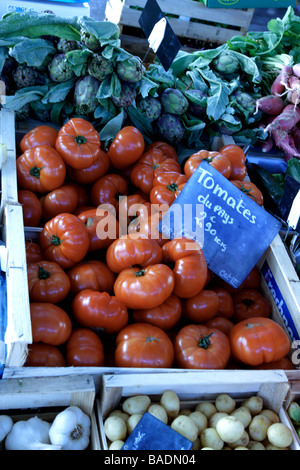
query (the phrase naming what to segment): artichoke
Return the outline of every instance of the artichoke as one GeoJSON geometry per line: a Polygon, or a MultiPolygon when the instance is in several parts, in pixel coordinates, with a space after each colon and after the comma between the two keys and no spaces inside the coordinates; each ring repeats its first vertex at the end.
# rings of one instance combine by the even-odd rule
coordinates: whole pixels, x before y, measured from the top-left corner
{"type": "Polygon", "coordinates": [[[59,39],[56,47],[58,52],[66,54],[64,53],[66,53],[71,51],[80,49],[81,48],[79,43],[76,41],[72,41],[64,39],[59,39]]]}
{"type": "Polygon", "coordinates": [[[119,95],[112,95],[111,98],[112,102],[118,107],[125,108],[131,105],[134,101],[136,97],[136,90],[132,84],[127,82],[121,82],[121,91],[119,95]]]}
{"type": "Polygon", "coordinates": [[[137,103],[137,107],[141,112],[144,116],[147,119],[151,122],[152,122],[159,118],[160,114],[161,114],[162,106],[158,99],[155,98],[151,96],[146,96],[148,97],[143,98],[137,103]]]}
{"type": "Polygon", "coordinates": [[[98,105],[98,101],[96,96],[100,85],[100,82],[95,78],[89,75],[79,79],[76,83],[74,91],[74,99],[75,113],[81,115],[88,115],[94,112],[98,105]]]}
{"type": "Polygon", "coordinates": [[[100,81],[102,81],[113,73],[113,66],[112,62],[98,53],[94,53],[90,59],[88,65],[88,73],[95,78],[100,81]]]}
{"type": "Polygon", "coordinates": [[[184,127],[178,115],[167,113],[163,113],[158,119],[155,123],[155,129],[158,137],[162,140],[167,142],[172,145],[176,145],[182,141],[185,132],[184,127]]]}
{"type": "Polygon", "coordinates": [[[206,111],[207,95],[203,92],[199,90],[195,89],[193,90],[189,90],[189,93],[188,98],[190,102],[189,105],[188,112],[199,118],[203,117],[206,113],[206,111]],[[195,99],[195,102],[192,100],[195,99]]]}
{"type": "Polygon", "coordinates": [[[217,58],[216,58],[212,61],[212,65],[216,71],[226,75],[227,74],[231,74],[237,72],[239,68],[239,62],[238,58],[234,55],[227,51],[222,51],[217,58]]]}
{"type": "Polygon", "coordinates": [[[66,81],[72,78],[75,74],[71,67],[69,66],[64,54],[56,54],[51,61],[48,66],[48,69],[51,80],[61,83],[66,81]]]}
{"type": "Polygon", "coordinates": [[[140,58],[135,56],[130,58],[123,61],[118,62],[116,67],[116,71],[119,77],[123,81],[132,82],[134,83],[140,80],[143,76],[146,70],[140,58]]]}
{"type": "Polygon", "coordinates": [[[160,98],[161,102],[164,112],[173,114],[180,115],[186,112],[189,106],[189,103],[187,99],[180,90],[171,88],[167,88],[161,93],[160,98]]]}
{"type": "Polygon", "coordinates": [[[14,71],[12,73],[13,79],[15,83],[15,85],[19,88],[27,87],[35,85],[37,80],[37,74],[36,70],[31,67],[24,65],[18,65],[14,71]]]}
{"type": "Polygon", "coordinates": [[[80,33],[81,38],[81,42],[89,49],[93,51],[98,51],[100,48],[100,43],[96,36],[86,31],[85,29],[81,28],[80,33]]]}
{"type": "Polygon", "coordinates": [[[28,119],[30,117],[31,113],[31,108],[29,103],[27,103],[20,109],[15,112],[15,116],[17,121],[24,120],[28,119]]]}
{"type": "Polygon", "coordinates": [[[241,90],[236,90],[232,95],[234,98],[237,104],[250,113],[254,113],[256,110],[256,101],[251,95],[246,92],[240,91],[241,90]]]}

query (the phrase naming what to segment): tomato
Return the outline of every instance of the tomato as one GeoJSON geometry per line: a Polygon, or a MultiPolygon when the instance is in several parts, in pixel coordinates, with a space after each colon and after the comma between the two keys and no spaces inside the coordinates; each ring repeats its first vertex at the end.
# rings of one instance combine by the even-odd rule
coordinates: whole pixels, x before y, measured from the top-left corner
{"type": "Polygon", "coordinates": [[[217,316],[215,316],[215,317],[205,322],[203,324],[209,328],[215,328],[221,331],[228,336],[230,331],[233,327],[234,323],[225,317],[217,316]]]}
{"type": "Polygon", "coordinates": [[[219,300],[218,296],[215,292],[208,289],[204,289],[194,296],[184,300],[183,303],[183,314],[186,318],[192,322],[198,323],[202,323],[212,318],[217,314],[219,305],[219,300]]]}
{"type": "Polygon", "coordinates": [[[148,323],[152,325],[156,326],[164,330],[169,330],[175,326],[178,322],[181,317],[182,312],[182,308],[181,301],[178,297],[172,294],[160,305],[156,307],[149,309],[141,309],[132,311],[132,317],[136,323],[148,323]]]}
{"type": "Polygon", "coordinates": [[[183,327],[176,336],[174,342],[175,360],[178,367],[186,369],[225,369],[229,360],[231,352],[229,339],[224,333],[217,329],[212,329],[200,324],[198,325],[188,325],[183,327]]]}
{"type": "Polygon", "coordinates": [[[253,366],[257,366],[262,364],[280,360],[288,354],[291,346],[289,338],[281,326],[270,318],[260,317],[244,320],[236,324],[232,329],[229,336],[233,358],[238,361],[253,366]]]}
{"type": "Polygon", "coordinates": [[[88,232],[89,238],[89,246],[88,250],[89,252],[101,249],[107,248],[112,242],[118,238],[119,234],[119,224],[114,214],[109,211],[104,209],[100,207],[98,208],[91,209],[78,213],[78,218],[82,221],[86,228],[88,232]]]}
{"type": "Polygon", "coordinates": [[[37,147],[41,145],[48,145],[54,148],[58,133],[58,131],[52,127],[47,125],[40,125],[42,126],[37,126],[25,134],[21,140],[19,146],[21,153],[23,153],[27,150],[31,148],[37,147]]]}
{"type": "Polygon", "coordinates": [[[174,287],[174,276],[172,270],[167,266],[163,264],[156,264],[144,268],[134,267],[122,270],[118,275],[114,285],[114,290],[115,294],[127,307],[132,309],[149,308],[154,308],[161,304],[172,294],[174,287]]]}
{"type": "Polygon", "coordinates": [[[256,266],[255,266],[248,275],[243,283],[243,287],[246,288],[254,289],[258,289],[260,288],[261,280],[261,276],[259,268],[256,266]]]}
{"type": "Polygon", "coordinates": [[[257,186],[253,183],[249,181],[230,180],[233,185],[239,189],[260,206],[262,206],[264,201],[263,196],[263,195],[257,186]]]}
{"type": "Polygon", "coordinates": [[[30,310],[32,333],[33,342],[40,342],[56,346],[64,344],[70,337],[72,329],[72,324],[70,319],[66,312],[63,309],[52,303],[44,302],[35,302],[30,304],[30,310]]]}
{"type": "Polygon", "coordinates": [[[116,277],[116,275],[109,269],[105,263],[99,260],[86,260],[88,261],[83,261],[77,264],[73,267],[68,270],[67,274],[69,277],[71,285],[71,293],[74,295],[82,290],[87,289],[92,289],[97,291],[104,292],[113,293],[113,287],[116,277]]]}
{"type": "Polygon", "coordinates": [[[156,241],[161,247],[170,239],[156,229],[161,219],[166,211],[160,211],[153,210],[154,206],[155,205],[151,205],[150,210],[147,203],[145,203],[143,208],[141,208],[139,216],[134,219],[130,223],[128,227],[128,232],[131,236],[137,238],[141,236],[149,238],[156,241]]]}
{"type": "Polygon", "coordinates": [[[135,162],[140,158],[144,151],[145,147],[145,142],[142,134],[136,127],[132,126],[125,126],[119,131],[110,146],[108,151],[108,155],[112,164],[115,168],[120,169],[127,167],[135,162]]]}
{"type": "Polygon", "coordinates": [[[98,206],[102,204],[111,205],[115,208],[118,208],[120,196],[127,194],[128,190],[128,186],[126,180],[120,175],[112,173],[106,175],[94,182],[91,189],[91,201],[94,206],[98,206]]]}
{"type": "Polygon", "coordinates": [[[72,333],[66,345],[66,356],[67,366],[82,367],[102,367],[105,363],[104,348],[101,340],[95,332],[87,328],[77,328],[72,333]]]}
{"type": "Polygon", "coordinates": [[[157,264],[162,262],[162,252],[161,248],[156,241],[151,239],[142,237],[138,239],[132,239],[130,235],[125,235],[113,242],[106,251],[106,261],[108,266],[113,272],[118,273],[125,269],[135,266],[143,268],[153,264],[157,264]]]}
{"type": "Polygon", "coordinates": [[[273,361],[268,363],[264,363],[257,366],[252,367],[252,369],[259,370],[271,370],[269,369],[278,370],[295,370],[296,368],[292,362],[288,357],[285,357],[277,361],[273,361]]]}
{"type": "Polygon", "coordinates": [[[219,303],[218,316],[223,316],[229,319],[233,317],[234,312],[233,301],[232,295],[226,289],[219,287],[212,287],[211,289],[218,295],[219,299],[219,303]]]}
{"type": "Polygon", "coordinates": [[[247,169],[245,163],[245,154],[242,148],[235,144],[229,144],[222,147],[219,152],[227,157],[231,164],[231,171],[229,179],[237,180],[241,180],[241,181],[245,179],[247,173],[247,169]]]}
{"type": "Polygon", "coordinates": [[[147,202],[147,196],[143,195],[144,194],[138,192],[134,192],[134,193],[124,197],[120,198],[118,218],[123,234],[127,234],[127,228],[131,221],[137,218],[141,213],[141,211],[149,210],[150,213],[151,209],[151,205],[150,202],[147,202]]]}
{"type": "Polygon", "coordinates": [[[44,259],[42,250],[38,243],[32,242],[31,240],[27,240],[25,241],[26,259],[26,263],[32,263],[37,262],[44,259]]]}
{"type": "Polygon", "coordinates": [[[25,227],[36,227],[39,225],[42,215],[42,209],[40,201],[34,192],[27,190],[18,190],[18,201],[22,206],[23,218],[23,222],[25,227]]]}
{"type": "Polygon", "coordinates": [[[146,151],[153,149],[158,149],[162,151],[165,156],[169,158],[173,158],[176,161],[178,161],[178,158],[177,153],[174,147],[173,147],[169,144],[165,142],[160,141],[156,141],[154,142],[153,142],[147,146],[146,151]]]}
{"type": "Polygon", "coordinates": [[[116,333],[122,329],[128,322],[128,312],[126,306],[121,300],[114,296],[110,296],[107,292],[101,292],[90,289],[85,289],[76,294],[76,295],[72,302],[72,312],[74,320],[80,325],[86,327],[104,329],[107,334],[111,334],[116,333]]]}
{"type": "Polygon", "coordinates": [[[162,329],[147,323],[135,323],[127,326],[119,332],[116,339],[115,360],[115,367],[122,367],[155,368],[168,368],[172,367],[174,359],[174,350],[172,342],[166,333],[162,329]]]}
{"type": "Polygon", "coordinates": [[[254,289],[242,289],[237,293],[233,296],[234,310],[234,314],[233,318],[235,322],[239,322],[243,320],[248,319],[252,317],[270,317],[271,311],[271,305],[267,299],[258,291],[254,289]]]}
{"type": "Polygon", "coordinates": [[[150,193],[150,200],[152,204],[168,204],[170,207],[182,190],[185,185],[187,181],[187,177],[184,175],[172,172],[166,172],[168,173],[163,173],[154,178],[153,186],[150,193]]]}
{"type": "Polygon", "coordinates": [[[25,362],[24,367],[65,367],[66,363],[65,359],[58,347],[52,345],[41,343],[33,343],[28,345],[28,354],[25,362]]]}
{"type": "Polygon", "coordinates": [[[181,169],[179,163],[172,158],[168,157],[160,150],[155,148],[144,152],[138,161],[133,167],[131,171],[131,181],[134,186],[142,191],[146,194],[150,194],[153,184],[154,177],[163,172],[167,172],[171,171],[181,173],[181,169]]]}
{"type": "Polygon", "coordinates": [[[216,151],[200,150],[190,156],[187,160],[184,165],[184,173],[189,179],[191,176],[201,163],[203,161],[205,161],[222,174],[225,178],[229,178],[231,171],[231,164],[229,160],[226,156],[221,154],[221,153],[216,151]]]}
{"type": "Polygon", "coordinates": [[[99,134],[90,122],[81,118],[72,118],[61,127],[59,131],[55,145],[55,147],[64,160],[66,164],[75,169],[82,169],[87,168],[96,162],[100,157],[100,144],[99,134]]]}
{"type": "Polygon", "coordinates": [[[85,184],[85,185],[94,183],[98,179],[103,176],[107,173],[110,167],[110,160],[108,156],[107,152],[100,149],[100,155],[98,159],[87,168],[80,169],[76,169],[69,166],[67,166],[67,174],[71,180],[81,184],[85,184]]]}
{"type": "Polygon", "coordinates": [[[78,203],[77,208],[90,205],[90,198],[88,188],[78,183],[72,182],[67,182],[68,186],[74,187],[77,191],[78,195],[78,203]]]}
{"type": "Polygon", "coordinates": [[[26,189],[38,193],[43,193],[51,191],[61,186],[64,182],[66,174],[66,168],[63,160],[56,150],[47,145],[43,145],[25,151],[23,154],[18,157],[16,161],[17,169],[17,176],[18,184],[21,189],[26,189]]]}
{"type": "Polygon", "coordinates": [[[63,213],[46,222],[40,235],[40,244],[46,259],[50,261],[56,261],[63,269],[71,267],[82,260],[88,251],[89,245],[89,237],[88,232],[84,224],[79,218],[72,214],[63,213]]]}
{"type": "Polygon", "coordinates": [[[59,214],[64,213],[73,213],[78,205],[79,196],[76,188],[68,184],[64,184],[59,188],[55,189],[47,194],[41,198],[41,205],[43,213],[43,217],[45,220],[49,220],[59,214]]]}
{"type": "Polygon", "coordinates": [[[174,290],[174,294],[181,298],[188,298],[194,296],[202,290],[205,284],[207,276],[207,264],[202,249],[198,243],[186,238],[174,238],[174,239],[164,244],[162,248],[163,254],[163,261],[172,267],[175,283],[174,290]]]}
{"type": "Polygon", "coordinates": [[[68,276],[64,270],[55,262],[45,261],[39,261],[39,262],[27,264],[27,273],[28,283],[29,297],[32,302],[48,302],[56,304],[64,299],[69,293],[71,284],[68,276]]]}

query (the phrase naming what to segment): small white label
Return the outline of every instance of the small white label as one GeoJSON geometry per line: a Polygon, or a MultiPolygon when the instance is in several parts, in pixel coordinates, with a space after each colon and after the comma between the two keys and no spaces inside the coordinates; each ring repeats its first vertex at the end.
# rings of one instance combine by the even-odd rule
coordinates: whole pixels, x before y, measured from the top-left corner
{"type": "Polygon", "coordinates": [[[150,48],[156,53],[160,45],[164,38],[166,26],[167,22],[166,23],[166,18],[163,18],[157,22],[153,28],[149,36],[148,40],[150,48]]]}
{"type": "Polygon", "coordinates": [[[288,225],[294,229],[296,229],[297,226],[299,221],[300,215],[300,190],[299,190],[294,200],[289,213],[287,220],[288,225]]]}

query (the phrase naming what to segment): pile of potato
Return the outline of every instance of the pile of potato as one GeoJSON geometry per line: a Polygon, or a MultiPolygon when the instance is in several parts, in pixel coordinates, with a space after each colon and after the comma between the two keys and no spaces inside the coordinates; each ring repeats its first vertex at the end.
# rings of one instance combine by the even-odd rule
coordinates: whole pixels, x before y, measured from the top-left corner
{"type": "Polygon", "coordinates": [[[113,410],[104,421],[104,430],[108,443],[109,450],[120,450],[128,437],[146,411],[194,443],[191,450],[288,450],[293,442],[293,434],[289,427],[280,422],[279,415],[272,410],[265,408],[262,398],[258,396],[252,396],[241,402],[235,400],[227,394],[219,394],[214,401],[203,401],[192,408],[182,408],[178,395],[172,391],[166,391],[161,395],[160,402],[153,403],[148,395],[137,395],[125,399],[118,409],[113,410]]]}

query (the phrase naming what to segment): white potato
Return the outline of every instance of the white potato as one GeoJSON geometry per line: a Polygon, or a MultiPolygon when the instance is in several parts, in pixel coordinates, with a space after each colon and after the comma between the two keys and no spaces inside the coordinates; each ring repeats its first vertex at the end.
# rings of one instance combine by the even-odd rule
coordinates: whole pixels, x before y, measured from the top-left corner
{"type": "Polygon", "coordinates": [[[178,414],[179,415],[184,415],[189,416],[192,412],[192,410],[190,409],[181,409],[178,414]]]}
{"type": "Polygon", "coordinates": [[[124,440],[126,436],[127,432],[127,429],[125,421],[121,418],[117,416],[110,416],[105,420],[104,425],[104,431],[107,438],[111,441],[120,440],[124,440]]]}
{"type": "Polygon", "coordinates": [[[257,396],[252,396],[242,402],[242,406],[247,406],[252,416],[254,416],[258,414],[262,411],[263,407],[263,401],[261,397],[257,396]]]}
{"type": "Polygon", "coordinates": [[[247,447],[250,449],[248,450],[265,450],[265,447],[261,442],[250,440],[247,447]]]}
{"type": "Polygon", "coordinates": [[[208,419],[214,414],[218,411],[217,410],[213,402],[205,401],[200,403],[196,406],[195,411],[199,411],[203,413],[208,419]]]}
{"type": "Polygon", "coordinates": [[[279,415],[272,410],[270,409],[263,409],[260,414],[267,416],[270,419],[271,423],[272,424],[280,422],[279,415]]]}
{"type": "Polygon", "coordinates": [[[115,440],[117,441],[114,441],[110,444],[109,449],[110,450],[121,450],[124,444],[124,441],[120,440],[115,440]]]}
{"type": "Polygon", "coordinates": [[[233,449],[237,451],[250,450],[246,447],[242,446],[237,446],[239,447],[237,447],[233,449]]]}
{"type": "Polygon", "coordinates": [[[242,436],[238,440],[228,444],[230,447],[235,448],[240,446],[247,447],[249,443],[249,439],[250,440],[248,432],[245,430],[242,436]]]}
{"type": "Polygon", "coordinates": [[[182,416],[177,416],[172,422],[170,427],[188,439],[193,442],[197,439],[198,435],[198,428],[196,424],[189,416],[181,415],[182,416]]]}
{"type": "Polygon", "coordinates": [[[130,416],[127,422],[127,430],[128,434],[130,434],[136,426],[142,417],[143,415],[140,413],[135,413],[130,416]]]}
{"type": "Polygon", "coordinates": [[[168,417],[166,411],[164,407],[158,404],[154,404],[150,405],[147,411],[147,412],[155,417],[161,421],[166,424],[168,423],[168,417]]]}
{"type": "Polygon", "coordinates": [[[199,450],[201,449],[201,445],[200,438],[197,438],[193,443],[191,450],[199,450]]]}
{"type": "Polygon", "coordinates": [[[122,410],[116,409],[112,411],[109,415],[110,416],[117,416],[121,418],[126,422],[128,421],[129,415],[128,413],[124,413],[122,410]]]}
{"type": "Polygon", "coordinates": [[[269,443],[267,444],[266,445],[265,450],[271,450],[280,451],[289,450],[289,448],[283,448],[277,447],[269,443]]]}
{"type": "Polygon", "coordinates": [[[149,396],[145,395],[137,395],[127,398],[123,403],[122,408],[124,412],[129,414],[130,415],[136,414],[137,413],[141,413],[143,414],[147,410],[151,403],[151,400],[149,396]]]}
{"type": "Polygon", "coordinates": [[[178,396],[175,392],[168,390],[163,393],[160,400],[160,404],[164,407],[169,417],[174,418],[177,416],[180,410],[180,400],[178,396]]]}
{"type": "Polygon", "coordinates": [[[199,411],[193,411],[189,416],[195,423],[197,426],[198,430],[198,434],[199,434],[207,427],[208,423],[207,417],[202,413],[199,411]]]}
{"type": "Polygon", "coordinates": [[[285,448],[290,446],[293,442],[293,435],[289,427],[282,423],[273,423],[268,429],[267,436],[270,443],[274,446],[281,448],[285,448]]]}
{"type": "Polygon", "coordinates": [[[234,442],[241,438],[244,432],[244,426],[242,422],[233,416],[225,416],[218,421],[216,425],[216,429],[221,438],[224,442],[229,443],[234,442]]]}
{"type": "Polygon", "coordinates": [[[210,417],[209,422],[209,427],[217,428],[216,427],[216,425],[218,421],[222,418],[226,416],[228,416],[228,414],[224,412],[218,412],[216,413],[210,417]]]}
{"type": "Polygon", "coordinates": [[[224,412],[228,414],[232,412],[235,408],[236,407],[236,403],[234,399],[227,394],[224,393],[217,396],[215,401],[215,405],[218,412],[224,412]]]}
{"type": "Polygon", "coordinates": [[[200,439],[202,447],[207,448],[211,448],[215,450],[220,450],[224,447],[224,442],[220,437],[218,433],[215,428],[205,428],[200,435],[200,439]]]}
{"type": "Polygon", "coordinates": [[[252,419],[252,416],[249,410],[246,406],[242,406],[237,408],[232,412],[229,414],[232,416],[234,416],[242,422],[245,428],[247,428],[249,425],[252,419]]]}
{"type": "Polygon", "coordinates": [[[260,441],[266,440],[268,428],[270,427],[271,423],[270,419],[262,414],[257,414],[259,415],[254,416],[250,424],[248,429],[251,440],[260,441]]]}

